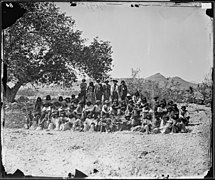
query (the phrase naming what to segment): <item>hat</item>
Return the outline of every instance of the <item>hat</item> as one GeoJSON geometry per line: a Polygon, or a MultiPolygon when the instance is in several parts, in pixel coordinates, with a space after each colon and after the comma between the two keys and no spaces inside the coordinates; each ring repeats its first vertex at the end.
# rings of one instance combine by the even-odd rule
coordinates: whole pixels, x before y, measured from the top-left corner
{"type": "Polygon", "coordinates": [[[131,96],[128,92],[127,95],[127,97],[130,97],[131,96]]]}

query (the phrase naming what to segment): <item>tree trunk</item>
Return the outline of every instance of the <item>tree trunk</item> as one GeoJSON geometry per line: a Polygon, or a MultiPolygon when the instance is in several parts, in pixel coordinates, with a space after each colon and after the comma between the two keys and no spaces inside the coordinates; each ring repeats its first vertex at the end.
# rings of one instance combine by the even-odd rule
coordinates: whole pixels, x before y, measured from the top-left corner
{"type": "Polygon", "coordinates": [[[6,88],[6,90],[4,90],[4,97],[7,102],[14,102],[15,98],[16,95],[19,89],[22,85],[23,84],[19,82],[15,84],[16,85],[11,88],[7,85],[6,88]]]}

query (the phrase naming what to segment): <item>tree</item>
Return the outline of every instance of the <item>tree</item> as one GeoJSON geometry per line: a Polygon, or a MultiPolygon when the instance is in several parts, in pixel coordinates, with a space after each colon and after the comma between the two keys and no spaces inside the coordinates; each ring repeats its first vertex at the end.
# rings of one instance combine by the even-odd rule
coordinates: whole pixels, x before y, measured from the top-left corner
{"type": "Polygon", "coordinates": [[[76,79],[76,70],[86,73],[90,77],[95,78],[106,75],[111,70],[112,60],[111,55],[112,53],[110,43],[103,41],[98,41],[98,39],[94,39],[90,46],[85,46],[86,39],[81,38],[81,31],[73,29],[75,22],[72,18],[65,15],[65,13],[60,13],[59,10],[54,3],[46,2],[36,2],[28,4],[22,2],[21,6],[24,6],[27,10],[23,17],[17,20],[15,24],[4,31],[4,61],[8,67],[8,82],[13,82],[15,85],[11,88],[8,86],[4,89],[7,100],[10,102],[14,100],[16,94],[20,87],[28,83],[37,84],[59,84],[62,82],[68,86],[69,88],[76,79]]]}
{"type": "Polygon", "coordinates": [[[212,81],[210,77],[211,76],[206,76],[203,82],[199,84],[198,84],[197,88],[197,92],[201,93],[203,99],[203,103],[205,104],[207,103],[211,103],[212,99],[212,81]]]}
{"type": "Polygon", "coordinates": [[[110,44],[110,42],[106,41],[98,40],[98,38],[97,36],[89,46],[84,47],[80,61],[80,68],[81,66],[83,70],[84,69],[86,74],[94,79],[106,79],[109,77],[108,72],[111,70],[112,60],[111,56],[112,52],[110,44]]]}

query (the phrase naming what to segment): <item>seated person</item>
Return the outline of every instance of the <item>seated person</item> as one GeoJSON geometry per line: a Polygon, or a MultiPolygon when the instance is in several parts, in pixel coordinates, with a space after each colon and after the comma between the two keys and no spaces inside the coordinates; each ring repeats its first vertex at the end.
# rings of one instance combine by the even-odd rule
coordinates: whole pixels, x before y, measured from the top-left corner
{"type": "Polygon", "coordinates": [[[94,104],[93,116],[95,119],[100,118],[101,114],[102,108],[100,100],[96,100],[95,105],[94,104]]]}
{"type": "Polygon", "coordinates": [[[73,103],[76,99],[76,98],[75,94],[72,94],[71,97],[70,102],[73,103]]]}
{"type": "Polygon", "coordinates": [[[153,111],[150,107],[148,103],[146,103],[142,109],[142,114],[141,112],[142,119],[146,119],[146,116],[149,114],[151,114],[149,115],[153,117],[153,111]]]}
{"type": "Polygon", "coordinates": [[[102,105],[102,110],[101,114],[102,118],[105,117],[105,118],[109,118],[111,114],[112,110],[112,109],[108,100],[105,100],[103,107],[102,105]]]}
{"type": "Polygon", "coordinates": [[[120,109],[120,111],[123,115],[124,114],[127,108],[127,105],[125,100],[122,100],[120,103],[120,107],[119,105],[120,109]]]}
{"type": "Polygon", "coordinates": [[[182,106],[181,109],[179,116],[180,120],[185,124],[186,127],[189,123],[189,121],[190,117],[188,112],[186,108],[186,106],[182,106]]]}
{"type": "Polygon", "coordinates": [[[116,99],[115,98],[111,107],[112,110],[111,113],[114,117],[115,116],[117,115],[117,112],[120,107],[119,106],[118,100],[116,99]]]}
{"type": "Polygon", "coordinates": [[[75,110],[74,108],[74,111],[72,113],[76,119],[81,119],[83,111],[84,107],[83,109],[83,103],[84,105],[83,101],[80,101],[77,106],[75,110]]]}
{"type": "Polygon", "coordinates": [[[142,126],[148,135],[152,130],[152,113],[147,113],[145,116],[144,120],[143,118],[142,126]]]}
{"type": "Polygon", "coordinates": [[[85,120],[88,115],[89,114],[93,114],[94,108],[93,103],[92,105],[91,101],[87,101],[87,102],[83,110],[82,115],[82,120],[85,120]]]}
{"type": "Polygon", "coordinates": [[[127,110],[126,108],[125,114],[126,116],[130,116],[130,119],[133,113],[133,109],[134,107],[133,102],[134,101],[130,100],[128,105],[127,106],[127,110]]]}
{"type": "Polygon", "coordinates": [[[43,105],[42,112],[42,114],[40,119],[39,120],[39,124],[43,129],[45,124],[44,123],[49,121],[51,117],[49,116],[51,116],[51,112],[52,108],[51,109],[52,104],[47,102],[43,105]]]}

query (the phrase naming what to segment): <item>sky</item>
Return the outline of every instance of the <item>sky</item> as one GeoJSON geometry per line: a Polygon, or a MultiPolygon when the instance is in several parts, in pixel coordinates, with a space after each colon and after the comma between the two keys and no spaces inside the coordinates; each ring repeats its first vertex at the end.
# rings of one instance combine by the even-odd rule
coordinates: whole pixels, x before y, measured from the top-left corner
{"type": "Polygon", "coordinates": [[[89,43],[96,37],[105,41],[109,41],[112,47],[113,69],[109,74],[114,78],[124,78],[131,77],[131,69],[140,69],[139,77],[145,78],[159,72],[166,77],[171,77],[178,76],[188,81],[195,82],[202,82],[205,76],[209,73],[212,66],[212,20],[206,15],[205,10],[200,7],[184,7],[152,6],[140,6],[139,8],[131,7],[131,3],[122,3],[122,5],[111,5],[107,3],[78,3],[76,7],[72,7],[69,3],[65,2],[55,3],[59,7],[61,12],[65,12],[67,16],[72,16],[76,23],[75,28],[82,31],[82,37],[87,38],[89,43]]]}

